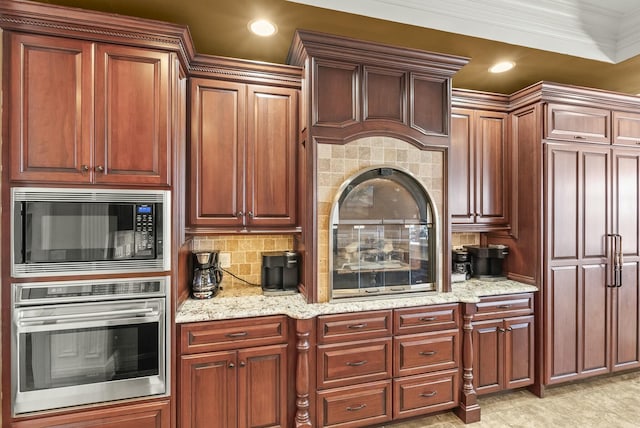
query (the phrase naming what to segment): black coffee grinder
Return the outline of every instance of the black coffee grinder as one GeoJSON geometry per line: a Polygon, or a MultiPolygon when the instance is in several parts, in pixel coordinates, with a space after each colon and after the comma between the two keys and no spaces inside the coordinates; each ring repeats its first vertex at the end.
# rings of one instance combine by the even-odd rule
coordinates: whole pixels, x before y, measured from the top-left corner
{"type": "Polygon", "coordinates": [[[223,276],[222,271],[219,266],[218,257],[218,251],[201,251],[192,253],[193,267],[192,290],[192,297],[196,299],[208,299],[217,295],[222,288],[220,284],[223,276]]]}

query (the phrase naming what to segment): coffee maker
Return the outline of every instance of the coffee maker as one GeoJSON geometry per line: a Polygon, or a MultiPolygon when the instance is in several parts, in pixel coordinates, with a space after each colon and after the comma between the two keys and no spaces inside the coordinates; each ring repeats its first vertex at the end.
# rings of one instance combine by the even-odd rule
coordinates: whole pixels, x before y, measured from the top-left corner
{"type": "Polygon", "coordinates": [[[298,266],[298,253],[290,251],[281,251],[277,252],[262,252],[262,268],[261,283],[264,294],[292,293],[297,291],[299,275],[298,266]]]}
{"type": "Polygon", "coordinates": [[[193,298],[198,299],[208,299],[217,295],[222,288],[220,284],[223,276],[222,271],[219,266],[218,257],[218,251],[200,251],[192,253],[193,269],[193,274],[191,292],[193,298]]]}
{"type": "Polygon", "coordinates": [[[460,280],[469,280],[473,272],[472,268],[471,259],[468,251],[461,249],[457,249],[452,251],[452,273],[455,278],[460,277],[460,280]]]}

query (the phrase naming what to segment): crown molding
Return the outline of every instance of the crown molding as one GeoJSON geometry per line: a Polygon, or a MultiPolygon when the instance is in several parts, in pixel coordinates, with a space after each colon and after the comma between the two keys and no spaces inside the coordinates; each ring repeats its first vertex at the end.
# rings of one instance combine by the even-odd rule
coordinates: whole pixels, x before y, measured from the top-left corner
{"type": "Polygon", "coordinates": [[[640,5],[630,0],[613,0],[600,4],[594,0],[538,0],[534,2],[526,0],[458,0],[436,1],[414,0],[351,0],[347,2],[340,0],[287,0],[293,2],[412,25],[476,37],[595,60],[613,63],[617,63],[640,54],[640,5]]]}

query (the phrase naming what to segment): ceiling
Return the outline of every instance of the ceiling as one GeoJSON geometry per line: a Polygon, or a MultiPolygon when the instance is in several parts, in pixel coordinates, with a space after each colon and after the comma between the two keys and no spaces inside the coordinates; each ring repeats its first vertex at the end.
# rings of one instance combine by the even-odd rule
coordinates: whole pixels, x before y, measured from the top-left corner
{"type": "Polygon", "coordinates": [[[640,2],[634,0],[468,0],[159,0],[37,0],[41,2],[168,21],[189,26],[197,53],[234,57],[285,64],[293,34],[296,28],[318,31],[395,45],[469,57],[471,61],[453,77],[455,87],[503,93],[510,93],[541,80],[591,87],[633,94],[640,93],[640,2]],[[278,33],[270,38],[261,38],[248,33],[247,22],[257,17],[267,17],[278,25],[278,33]],[[514,60],[518,66],[507,73],[495,75],[486,70],[497,60],[514,60]]]}

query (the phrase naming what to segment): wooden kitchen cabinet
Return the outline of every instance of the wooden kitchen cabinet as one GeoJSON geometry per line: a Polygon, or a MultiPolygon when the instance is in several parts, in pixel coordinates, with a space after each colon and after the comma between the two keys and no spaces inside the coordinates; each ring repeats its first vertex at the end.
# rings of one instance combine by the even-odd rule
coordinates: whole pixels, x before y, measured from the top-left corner
{"type": "Polygon", "coordinates": [[[316,384],[318,390],[316,396],[316,423],[318,427],[364,427],[390,421],[392,417],[391,399],[392,395],[391,379],[392,375],[392,310],[386,310],[344,314],[324,315],[317,317],[317,337],[318,343],[316,351],[317,359],[316,384]]]}
{"type": "Polygon", "coordinates": [[[640,113],[629,112],[613,111],[612,114],[612,132],[613,144],[618,145],[625,145],[637,147],[640,147],[640,113]]]}
{"type": "Polygon", "coordinates": [[[451,148],[450,152],[451,164],[449,204],[452,220],[452,230],[457,231],[484,231],[508,227],[508,212],[509,168],[507,146],[507,114],[502,112],[477,110],[462,108],[453,108],[451,118],[451,148]]]}
{"type": "Polygon", "coordinates": [[[459,304],[444,304],[431,306],[398,309],[394,309],[394,326],[393,419],[399,419],[421,415],[457,407],[459,402],[459,373],[461,351],[460,322],[459,304]]]}
{"type": "Polygon", "coordinates": [[[477,311],[472,324],[473,328],[473,376],[473,385],[478,395],[531,385],[534,381],[534,363],[535,335],[533,309],[533,295],[529,294],[482,298],[480,303],[476,304],[477,311]]]}
{"type": "Polygon", "coordinates": [[[13,422],[10,426],[14,428],[86,428],[90,427],[113,428],[171,428],[171,408],[169,400],[163,400],[131,405],[113,407],[109,408],[83,411],[71,414],[37,418],[29,420],[13,422]]]}
{"type": "Polygon", "coordinates": [[[544,138],[551,140],[564,140],[580,142],[589,142],[610,144],[611,140],[611,114],[610,110],[599,108],[580,106],[549,103],[544,106],[545,111],[544,132],[544,138]]]}
{"type": "Polygon", "coordinates": [[[193,228],[203,227],[260,228],[293,228],[296,224],[296,145],[298,94],[296,89],[265,86],[200,78],[192,78],[191,85],[190,211],[190,223],[193,228]]]}
{"type": "Polygon", "coordinates": [[[179,426],[183,428],[218,427],[222,428],[287,427],[287,384],[288,374],[286,332],[286,317],[266,317],[259,322],[254,319],[247,319],[227,321],[215,321],[180,325],[181,352],[179,361],[178,412],[179,426]],[[254,327],[262,324],[269,326],[280,326],[280,334],[272,334],[271,327],[261,330],[254,327]],[[190,346],[195,343],[202,348],[190,346]],[[254,346],[257,342],[263,346],[254,346]]]}
{"type": "Polygon", "coordinates": [[[548,240],[550,261],[546,288],[547,302],[550,312],[545,331],[551,360],[545,375],[549,383],[561,382],[570,378],[576,379],[621,369],[639,367],[640,326],[638,319],[638,304],[640,297],[638,286],[638,265],[640,261],[639,231],[637,221],[640,211],[640,150],[602,148],[586,145],[549,144],[546,151],[548,174],[546,182],[547,193],[552,200],[554,209],[547,212],[548,223],[553,228],[548,240]],[[612,233],[622,236],[622,280],[618,287],[613,276],[612,233]]]}
{"type": "Polygon", "coordinates": [[[170,160],[171,124],[171,80],[178,77],[172,75],[172,53],[140,48],[39,35],[8,33],[9,53],[8,57],[11,81],[9,109],[10,179],[16,181],[86,184],[126,184],[164,186],[170,185],[169,164],[170,160]]]}

